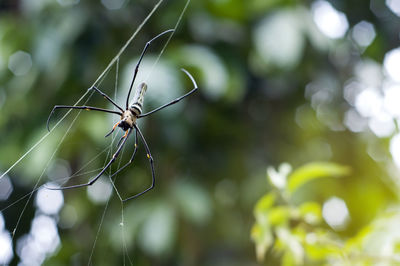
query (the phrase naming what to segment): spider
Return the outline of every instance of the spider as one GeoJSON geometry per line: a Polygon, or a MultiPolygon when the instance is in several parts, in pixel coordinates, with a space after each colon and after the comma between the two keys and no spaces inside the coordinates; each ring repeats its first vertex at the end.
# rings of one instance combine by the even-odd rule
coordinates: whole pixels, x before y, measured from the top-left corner
{"type": "Polygon", "coordinates": [[[108,101],[120,110],[118,111],[88,106],[76,106],[58,105],[54,106],[47,120],[47,129],[50,131],[49,125],[50,119],[55,110],[63,108],[66,109],[81,109],[89,111],[90,110],[120,115],[120,120],[114,125],[109,133],[104,136],[107,137],[112,134],[117,127],[120,127],[125,133],[120,139],[117,145],[117,149],[110,160],[100,172],[86,183],[61,187],[46,187],[51,190],[65,190],[93,185],[99,178],[111,165],[116,159],[127,141],[133,130],[135,131],[135,142],[133,154],[128,162],[117,171],[110,176],[113,177],[133,162],[138,146],[138,134],[143,142],[150,165],[152,177],[152,182],[150,186],[143,191],[125,199],[122,201],[127,201],[138,197],[154,188],[155,184],[155,180],[154,161],[147,143],[143,135],[136,122],[139,119],[150,115],[178,102],[188,96],[194,93],[198,88],[196,82],[190,73],[186,69],[181,69],[190,79],[194,86],[194,88],[189,92],[149,112],[142,114],[142,109],[145,93],[147,89],[147,85],[143,83],[140,84],[135,91],[131,106],[129,104],[129,100],[133,85],[135,81],[138,72],[139,66],[150,44],[155,40],[163,35],[174,31],[172,28],[159,34],[147,42],[136,65],[126,100],[125,110],[112,100],[110,97],[94,86],[88,90],[93,90],[99,93],[108,101]]]}

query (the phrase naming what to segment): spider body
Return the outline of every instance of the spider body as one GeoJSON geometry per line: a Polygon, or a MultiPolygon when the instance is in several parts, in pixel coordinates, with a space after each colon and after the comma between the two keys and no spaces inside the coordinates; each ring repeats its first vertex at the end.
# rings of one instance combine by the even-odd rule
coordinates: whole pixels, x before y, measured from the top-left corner
{"type": "Polygon", "coordinates": [[[118,123],[118,127],[121,127],[123,131],[134,128],[134,124],[136,124],[136,120],[137,120],[139,115],[141,115],[145,92],[147,91],[147,87],[146,83],[141,83],[139,87],[136,89],[132,105],[122,113],[120,122],[118,123]]]}
{"type": "Polygon", "coordinates": [[[133,124],[135,124],[137,119],[137,116],[130,110],[126,110],[121,117],[121,121],[122,120],[118,125],[118,127],[122,128],[123,131],[127,131],[127,130],[132,128],[134,127],[133,124]]]}
{"type": "Polygon", "coordinates": [[[47,121],[47,127],[50,132],[49,124],[50,119],[55,110],[60,108],[71,109],[91,110],[108,113],[116,114],[120,116],[120,120],[113,126],[111,131],[104,137],[106,137],[112,134],[116,127],[120,127],[125,133],[118,142],[118,148],[104,168],[94,177],[87,183],[56,188],[47,188],[53,190],[61,190],[89,186],[95,183],[99,178],[110,166],[116,159],[127,141],[132,131],[135,131],[135,144],[133,153],[130,160],[118,170],[109,177],[111,178],[127,167],[134,159],[137,149],[139,136],[146,150],[146,156],[149,161],[152,177],[152,182],[150,187],[139,193],[124,200],[125,201],[135,198],[142,195],[155,187],[155,179],[154,162],[148,145],[143,135],[136,122],[140,118],[145,117],[176,103],[195,92],[198,88],[196,82],[189,72],[184,69],[180,69],[190,78],[194,86],[192,90],[176,99],[161,106],[149,112],[142,114],[142,108],[145,94],[148,86],[144,83],[141,83],[136,90],[130,106],[128,104],[133,85],[136,78],[140,63],[151,42],[163,35],[174,30],[168,30],[161,33],[146,43],[135,69],[132,81],[127,95],[125,109],[121,107],[108,96],[96,87],[89,88],[100,94],[119,110],[112,110],[88,106],[77,106],[55,105],[47,121]]]}

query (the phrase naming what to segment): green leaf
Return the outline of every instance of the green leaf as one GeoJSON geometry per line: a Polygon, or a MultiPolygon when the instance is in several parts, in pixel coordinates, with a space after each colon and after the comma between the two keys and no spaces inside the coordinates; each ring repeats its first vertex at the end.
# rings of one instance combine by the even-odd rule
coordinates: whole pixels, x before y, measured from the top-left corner
{"type": "Polygon", "coordinates": [[[343,241],[335,234],[332,234],[329,230],[323,229],[317,229],[312,232],[308,233],[305,239],[304,246],[308,257],[314,260],[318,260],[337,259],[347,253],[343,245],[343,241]]]}
{"type": "Polygon", "coordinates": [[[322,216],[321,207],[319,203],[313,202],[304,202],[299,208],[300,214],[304,221],[310,224],[317,224],[322,220],[322,216]]]}
{"type": "Polygon", "coordinates": [[[294,257],[293,253],[288,249],[287,251],[286,249],[286,253],[285,251],[282,257],[282,260],[281,265],[284,266],[292,266],[297,265],[297,264],[294,257]]]}
{"type": "Polygon", "coordinates": [[[339,256],[343,255],[343,250],[341,250],[338,246],[328,243],[319,243],[319,242],[313,245],[309,244],[305,244],[305,249],[308,256],[313,260],[325,260],[328,258],[341,257],[339,256]]]}
{"type": "Polygon", "coordinates": [[[373,225],[368,225],[364,227],[353,237],[348,239],[345,244],[347,244],[345,246],[347,250],[361,250],[363,249],[363,245],[365,244],[367,239],[375,232],[375,229],[373,225]]]}
{"type": "Polygon", "coordinates": [[[262,198],[258,200],[254,209],[255,215],[256,216],[260,214],[264,214],[273,206],[276,197],[274,193],[267,193],[269,194],[265,194],[262,198]]]}
{"type": "Polygon", "coordinates": [[[350,167],[344,166],[338,164],[326,162],[313,162],[315,163],[310,163],[303,166],[294,171],[289,177],[287,190],[292,194],[302,186],[307,183],[315,179],[326,177],[338,177],[350,174],[350,167]]]}
{"type": "Polygon", "coordinates": [[[271,208],[268,214],[268,218],[269,222],[272,226],[282,225],[287,223],[290,217],[290,208],[287,206],[276,206],[278,207],[271,208]]]}

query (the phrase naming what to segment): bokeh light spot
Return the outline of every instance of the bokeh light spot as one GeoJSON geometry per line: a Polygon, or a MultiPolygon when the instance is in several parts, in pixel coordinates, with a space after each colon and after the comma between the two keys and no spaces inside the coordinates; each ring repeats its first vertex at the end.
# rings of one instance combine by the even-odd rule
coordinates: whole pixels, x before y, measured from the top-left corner
{"type": "Polygon", "coordinates": [[[353,109],[349,109],[345,114],[344,119],[344,123],[347,128],[354,132],[360,132],[364,131],[367,127],[367,120],[361,116],[358,112],[353,109]]]}
{"type": "Polygon", "coordinates": [[[204,85],[201,92],[211,99],[216,100],[224,96],[227,91],[230,77],[228,72],[221,58],[211,49],[209,47],[197,45],[190,45],[186,46],[181,50],[182,56],[188,60],[187,64],[195,66],[201,69],[201,72],[204,77],[202,81],[201,81],[204,85]]]}
{"type": "Polygon", "coordinates": [[[391,115],[397,118],[400,118],[400,106],[399,102],[400,98],[400,85],[395,84],[397,85],[392,85],[388,87],[384,90],[384,94],[383,105],[384,109],[391,115]]]}
{"type": "Polygon", "coordinates": [[[101,0],[101,2],[107,9],[112,10],[116,10],[121,8],[125,2],[125,0],[101,0]]]}
{"type": "MultiPolygon", "coordinates": [[[[63,205],[64,201],[62,192],[59,190],[50,190],[46,188],[42,187],[38,191],[36,198],[36,204],[40,210],[44,213],[49,215],[56,214],[58,213],[63,205]]],[[[55,184],[49,183],[51,184],[46,184],[46,186],[51,187],[55,187],[55,184]]]]}
{"type": "Polygon", "coordinates": [[[361,87],[363,87],[361,83],[354,80],[349,80],[345,85],[343,89],[343,96],[346,101],[350,104],[354,106],[357,96],[363,88],[361,87]]]}
{"type": "Polygon", "coordinates": [[[312,3],[312,9],[313,17],[314,21],[321,32],[330,38],[334,39],[341,38],[345,35],[348,29],[349,25],[345,14],[337,10],[327,1],[320,0],[312,3]]]}
{"type": "Polygon", "coordinates": [[[11,182],[8,176],[7,175],[0,179],[0,200],[7,200],[11,193],[12,193],[13,189],[12,183],[11,182]]]}
{"type": "Polygon", "coordinates": [[[400,48],[396,48],[386,53],[383,64],[386,71],[390,78],[397,82],[400,82],[400,48]]]}
{"type": "Polygon", "coordinates": [[[346,204],[342,199],[335,197],[333,197],[329,199],[323,204],[322,213],[324,219],[330,227],[331,226],[333,229],[338,230],[343,229],[346,225],[349,219],[349,212],[346,204]]]}
{"type": "Polygon", "coordinates": [[[377,91],[376,91],[372,89],[366,89],[356,96],[355,106],[357,110],[362,116],[366,117],[370,117],[381,109],[382,103],[382,98],[377,91]]]}
{"type": "Polygon", "coordinates": [[[160,255],[164,253],[170,249],[174,237],[176,222],[173,209],[167,205],[159,205],[159,207],[154,210],[146,220],[138,236],[139,243],[142,248],[149,254],[154,255],[160,255]]]}
{"type": "Polygon", "coordinates": [[[5,223],[4,218],[1,212],[0,213],[0,231],[4,230],[5,226],[5,223]]]}
{"type": "Polygon", "coordinates": [[[390,144],[390,152],[392,156],[394,162],[400,169],[400,134],[397,134],[391,139],[390,144]]]}
{"type": "Polygon", "coordinates": [[[12,71],[14,75],[19,76],[21,76],[27,74],[30,70],[32,66],[32,61],[31,56],[30,54],[23,51],[18,51],[16,52],[10,56],[8,64],[8,68],[12,71]]]}
{"type": "Polygon", "coordinates": [[[61,180],[64,178],[70,177],[71,173],[71,170],[67,161],[59,159],[56,159],[47,169],[47,176],[52,180],[61,180]]]}
{"type": "Polygon", "coordinates": [[[381,111],[373,116],[369,121],[369,127],[374,134],[378,137],[387,137],[393,134],[394,131],[396,127],[392,118],[392,117],[383,111],[381,111]]]}
{"type": "Polygon", "coordinates": [[[79,0],[57,0],[60,5],[63,6],[69,6],[78,4],[81,1],[79,0]]]}
{"type": "Polygon", "coordinates": [[[365,59],[358,62],[357,62],[354,70],[355,72],[355,76],[363,88],[367,87],[368,88],[380,88],[382,84],[382,79],[384,78],[381,64],[374,61],[370,59],[365,59]]]}
{"type": "Polygon", "coordinates": [[[32,223],[31,233],[34,239],[39,245],[42,250],[51,253],[55,251],[59,243],[58,233],[57,226],[55,220],[49,217],[44,215],[40,215],[35,218],[32,223]]]}
{"type": "Polygon", "coordinates": [[[13,257],[12,244],[11,237],[9,233],[5,231],[0,231],[0,264],[5,265],[6,265],[10,262],[13,257]]]}
{"type": "Polygon", "coordinates": [[[56,251],[60,244],[60,241],[57,228],[56,222],[54,218],[44,215],[38,215],[33,219],[30,231],[30,233],[19,238],[17,242],[17,252],[22,262],[21,266],[22,265],[41,265],[45,259],[47,255],[52,254],[56,251]]]}
{"type": "Polygon", "coordinates": [[[362,21],[357,24],[354,27],[352,31],[352,37],[358,45],[362,47],[366,47],[370,45],[375,38],[376,37],[376,33],[373,24],[370,23],[366,21],[362,21]]]}
{"type": "Polygon", "coordinates": [[[254,32],[254,41],[257,52],[261,57],[265,63],[274,65],[281,68],[290,68],[295,66],[301,58],[304,46],[304,38],[300,27],[298,15],[293,11],[282,11],[271,16],[267,16],[256,28],[254,32]]]}
{"type": "Polygon", "coordinates": [[[398,16],[400,16],[400,0],[386,0],[386,4],[390,10],[398,16]]]}
{"type": "MultiPolygon", "coordinates": [[[[203,189],[198,185],[192,183],[186,182],[177,182],[174,186],[174,195],[179,203],[183,216],[188,220],[194,223],[199,224],[204,224],[208,222],[211,216],[212,212],[212,205],[209,194],[203,189]]],[[[230,200],[235,200],[231,198],[230,200]]]]}
{"type": "Polygon", "coordinates": [[[109,181],[105,178],[104,177],[100,177],[93,185],[88,187],[87,192],[89,199],[93,202],[97,204],[101,204],[106,202],[110,197],[112,193],[112,186],[109,181]]]}

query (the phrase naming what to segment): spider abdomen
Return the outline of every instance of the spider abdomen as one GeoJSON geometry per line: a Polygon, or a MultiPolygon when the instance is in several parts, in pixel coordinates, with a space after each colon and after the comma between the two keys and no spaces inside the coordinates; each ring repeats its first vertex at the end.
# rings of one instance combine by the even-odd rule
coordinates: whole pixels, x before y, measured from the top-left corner
{"type": "Polygon", "coordinates": [[[125,131],[129,129],[134,127],[133,124],[136,123],[137,118],[142,112],[142,107],[144,99],[144,96],[147,89],[147,85],[145,83],[141,83],[137,88],[134,95],[133,99],[133,103],[131,105],[121,116],[121,122],[118,126],[122,128],[125,131]]]}
{"type": "Polygon", "coordinates": [[[133,101],[129,109],[137,115],[139,115],[142,113],[142,109],[145,93],[147,89],[147,87],[146,83],[141,83],[137,88],[135,91],[134,98],[133,96],[133,101]]]}

